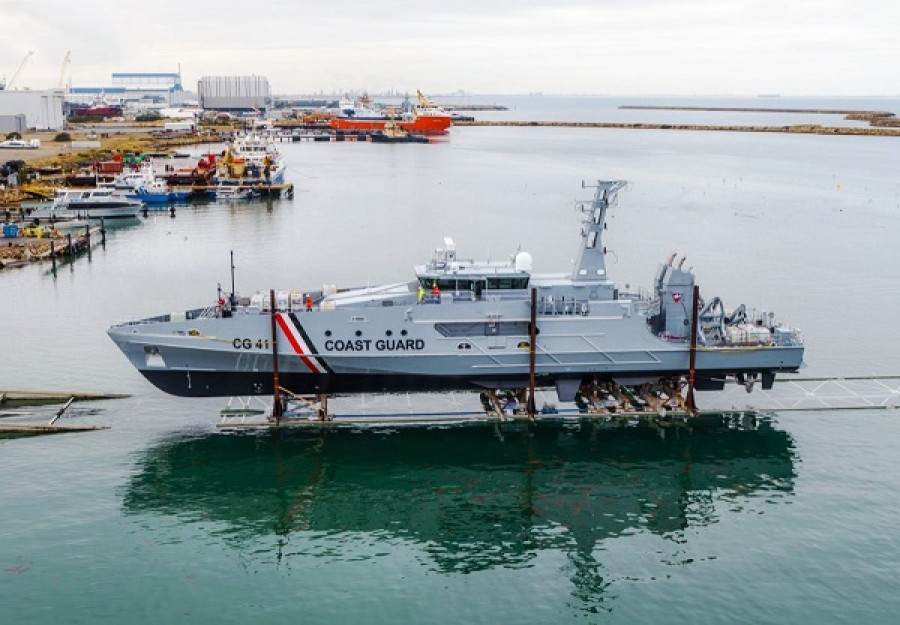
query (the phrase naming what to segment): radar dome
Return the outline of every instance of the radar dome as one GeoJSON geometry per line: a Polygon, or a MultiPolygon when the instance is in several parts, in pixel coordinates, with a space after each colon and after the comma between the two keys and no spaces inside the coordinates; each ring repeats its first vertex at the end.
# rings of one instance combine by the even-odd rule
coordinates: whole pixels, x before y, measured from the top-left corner
{"type": "Polygon", "coordinates": [[[515,269],[518,271],[525,271],[530,272],[533,267],[533,260],[532,255],[523,251],[516,254],[515,259],[515,269]]]}

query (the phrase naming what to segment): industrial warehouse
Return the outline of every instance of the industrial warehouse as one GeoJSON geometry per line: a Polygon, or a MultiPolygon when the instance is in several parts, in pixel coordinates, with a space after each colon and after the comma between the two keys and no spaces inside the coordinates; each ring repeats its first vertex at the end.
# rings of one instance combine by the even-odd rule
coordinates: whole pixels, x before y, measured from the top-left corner
{"type": "Polygon", "coordinates": [[[26,84],[29,62],[35,52],[29,51],[9,77],[0,78],[0,133],[21,133],[29,131],[59,131],[65,128],[67,120],[101,120],[126,116],[157,115],[162,117],[197,118],[205,111],[220,111],[228,113],[263,113],[272,107],[272,95],[268,79],[264,76],[204,76],[198,81],[196,94],[184,89],[180,65],[175,72],[113,72],[108,81],[75,84],[68,75],[72,54],[66,53],[56,82],[44,76],[39,89],[34,87],[36,80],[32,75],[30,84],[26,84]]]}

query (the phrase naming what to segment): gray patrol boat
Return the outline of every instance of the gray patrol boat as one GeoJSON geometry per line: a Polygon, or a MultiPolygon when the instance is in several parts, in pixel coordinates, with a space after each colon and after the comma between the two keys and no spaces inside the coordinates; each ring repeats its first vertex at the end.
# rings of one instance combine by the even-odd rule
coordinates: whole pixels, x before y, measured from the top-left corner
{"type": "Polygon", "coordinates": [[[777,372],[795,372],[801,366],[804,348],[799,330],[777,323],[772,312],[754,312],[742,305],[729,310],[718,297],[700,298],[693,274],[672,256],[657,269],[651,293],[624,293],[608,278],[602,241],[608,209],[625,182],[599,180],[593,200],[577,203],[582,215],[581,248],[573,270],[564,274],[532,274],[532,256],[522,251],[506,262],[482,262],[460,259],[450,239],[426,264],[415,267],[416,280],[375,287],[258,293],[248,298],[226,293],[213,306],[114,325],[107,332],[131,362],[150,382],[166,392],[181,396],[273,395],[276,385],[298,395],[473,389],[489,390],[556,387],[560,401],[570,401],[586,388],[610,385],[634,389],[654,384],[679,397],[687,380],[698,390],[721,389],[729,377],[751,388],[756,381],[769,388],[777,372]]]}

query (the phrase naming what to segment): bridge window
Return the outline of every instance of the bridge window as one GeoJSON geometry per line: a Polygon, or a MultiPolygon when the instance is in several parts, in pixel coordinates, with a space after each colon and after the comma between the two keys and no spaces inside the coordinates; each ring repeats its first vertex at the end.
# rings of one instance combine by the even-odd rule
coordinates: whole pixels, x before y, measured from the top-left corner
{"type": "Polygon", "coordinates": [[[528,277],[504,277],[500,278],[487,278],[486,282],[488,290],[503,290],[526,289],[528,285],[528,277]]]}
{"type": "Polygon", "coordinates": [[[436,281],[440,290],[449,292],[458,291],[476,291],[476,282],[480,282],[482,286],[485,290],[520,290],[528,288],[529,277],[492,277],[478,280],[463,278],[447,278],[419,277],[419,283],[425,290],[430,290],[436,281]]]}

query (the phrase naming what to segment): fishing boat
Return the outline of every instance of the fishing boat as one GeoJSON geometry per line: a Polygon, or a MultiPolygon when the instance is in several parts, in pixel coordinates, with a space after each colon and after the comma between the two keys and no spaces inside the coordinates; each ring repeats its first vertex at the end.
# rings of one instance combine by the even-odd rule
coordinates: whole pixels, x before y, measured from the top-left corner
{"type": "Polygon", "coordinates": [[[283,159],[273,139],[260,133],[253,131],[238,135],[228,145],[223,156],[219,161],[218,171],[213,180],[215,185],[277,185],[283,183],[286,167],[283,159]]]}
{"type": "Polygon", "coordinates": [[[375,106],[365,97],[354,105],[342,103],[340,112],[331,119],[331,129],[345,131],[382,131],[389,122],[408,132],[424,134],[441,134],[447,132],[453,120],[450,114],[426,98],[421,92],[417,90],[417,101],[415,105],[407,101],[399,112],[388,108],[375,106]]]}
{"type": "Polygon", "coordinates": [[[578,204],[582,214],[581,245],[573,271],[563,274],[533,274],[531,255],[521,251],[505,262],[462,260],[449,238],[427,263],[415,267],[414,279],[374,287],[257,293],[249,297],[226,293],[208,306],[114,325],[107,332],[129,360],[150,382],[168,393],[183,396],[231,396],[273,394],[275,353],[280,386],[298,394],[555,387],[561,401],[571,401],[589,385],[612,383],[625,386],[660,385],[679,390],[687,377],[692,389],[722,389],[727,378],[769,388],[778,372],[794,372],[801,366],[804,349],[801,331],[777,322],[772,312],[754,312],[744,306],[726,308],[719,297],[701,297],[692,272],[673,257],[660,266],[648,294],[624,291],[608,278],[602,239],[610,206],[614,204],[623,181],[598,181],[593,200],[578,204]]]}

